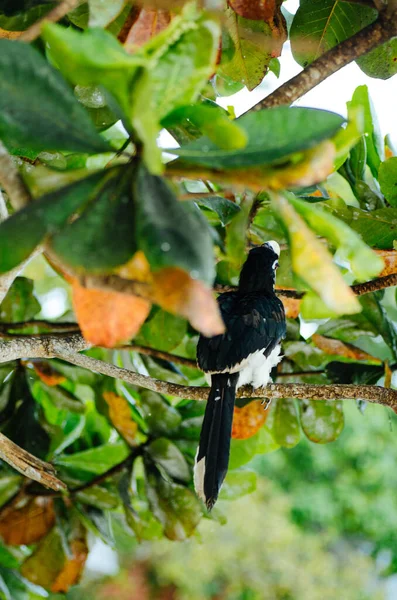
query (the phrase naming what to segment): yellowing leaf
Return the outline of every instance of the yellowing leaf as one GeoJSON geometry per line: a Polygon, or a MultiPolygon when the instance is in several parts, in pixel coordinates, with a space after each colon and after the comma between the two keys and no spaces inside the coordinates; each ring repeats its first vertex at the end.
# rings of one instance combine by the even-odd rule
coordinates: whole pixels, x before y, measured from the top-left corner
{"type": "Polygon", "coordinates": [[[394,250],[373,250],[384,260],[384,267],[379,276],[380,277],[386,276],[392,274],[397,273],[397,252],[394,250]]]}
{"type": "Polygon", "coordinates": [[[72,542],[71,545],[72,556],[66,560],[65,564],[62,570],[58,575],[51,587],[51,591],[55,593],[66,593],[70,587],[78,582],[81,576],[88,554],[88,548],[85,540],[77,539],[72,542]]]}
{"type": "Polygon", "coordinates": [[[105,391],[103,397],[108,405],[109,413],[109,417],[115,428],[126,441],[131,445],[136,445],[136,435],[138,427],[134,420],[133,422],[130,406],[127,400],[123,397],[119,396],[113,392],[105,391]]]}
{"type": "Polygon", "coordinates": [[[169,10],[165,10],[141,7],[138,17],[133,24],[126,37],[124,44],[127,52],[133,52],[162,31],[168,26],[171,20],[171,15],[169,10]]]}
{"type": "Polygon", "coordinates": [[[49,386],[55,386],[66,381],[66,377],[58,371],[55,370],[49,362],[45,361],[35,361],[32,363],[35,371],[41,380],[49,386]]]}
{"type": "Polygon", "coordinates": [[[326,337],[318,334],[314,334],[311,339],[315,346],[320,349],[326,354],[344,357],[352,360],[369,362],[373,364],[382,364],[381,360],[376,358],[354,346],[343,342],[339,340],[326,337]]]}
{"type": "Polygon", "coordinates": [[[81,286],[78,282],[73,281],[73,305],[79,325],[86,340],[94,345],[108,347],[113,347],[119,343],[128,340],[136,335],[149,313],[151,305],[149,301],[139,297],[115,292],[110,292],[94,289],[88,289],[81,286]]]}
{"type": "Polygon", "coordinates": [[[285,312],[285,317],[294,319],[298,317],[300,310],[301,303],[301,299],[291,298],[284,296],[280,295],[279,297],[283,304],[285,312]]]}
{"type": "Polygon", "coordinates": [[[359,302],[343,279],[331,256],[290,204],[285,197],[281,195],[272,195],[272,204],[275,211],[279,216],[288,232],[290,244],[293,273],[309,285],[321,298],[327,307],[339,314],[350,314],[360,312],[361,308],[359,302]]]}
{"type": "Polygon", "coordinates": [[[235,406],[234,411],[232,433],[232,439],[246,439],[254,436],[266,421],[269,414],[269,411],[265,409],[261,401],[259,400],[255,400],[250,402],[241,408],[235,406]]]}
{"type": "Polygon", "coordinates": [[[0,536],[7,545],[15,546],[20,545],[28,545],[36,542],[42,538],[53,526],[55,522],[55,515],[52,498],[48,497],[30,497],[23,494],[20,494],[0,512],[0,536]]]}

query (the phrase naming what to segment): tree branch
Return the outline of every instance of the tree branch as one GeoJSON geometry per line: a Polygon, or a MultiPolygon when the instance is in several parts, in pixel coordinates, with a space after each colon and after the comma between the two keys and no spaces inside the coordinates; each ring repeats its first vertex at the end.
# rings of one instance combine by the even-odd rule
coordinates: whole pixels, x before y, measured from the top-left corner
{"type": "Polygon", "coordinates": [[[29,27],[18,39],[22,41],[29,42],[34,41],[41,33],[41,29],[44,22],[56,22],[63,18],[67,13],[73,9],[78,5],[80,0],[64,0],[53,8],[49,13],[29,27]]]}
{"type": "Polygon", "coordinates": [[[41,484],[42,485],[58,492],[66,489],[66,485],[55,476],[55,469],[52,465],[37,458],[14,443],[0,432],[0,458],[23,475],[41,484]]]}
{"type": "Polygon", "coordinates": [[[383,10],[376,21],[331,49],[314,61],[296,76],[292,78],[249,110],[256,110],[291,104],[334,73],[351,62],[382,44],[397,36],[397,13],[393,10],[383,10]]]}
{"type": "Polygon", "coordinates": [[[36,336],[19,336],[9,340],[0,340],[0,363],[23,358],[54,358],[60,350],[65,348],[69,351],[78,352],[89,348],[90,346],[81,334],[63,333],[56,334],[44,334],[36,336]]]}

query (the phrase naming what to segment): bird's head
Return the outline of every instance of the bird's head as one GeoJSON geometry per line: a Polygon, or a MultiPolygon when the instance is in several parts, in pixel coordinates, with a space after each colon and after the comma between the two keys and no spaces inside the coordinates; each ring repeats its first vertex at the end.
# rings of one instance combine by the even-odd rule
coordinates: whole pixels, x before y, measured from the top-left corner
{"type": "Polygon", "coordinates": [[[280,253],[280,245],[275,241],[268,241],[262,245],[251,249],[241,271],[239,283],[239,290],[242,292],[265,291],[273,291],[275,282],[275,275],[278,264],[280,253]]]}

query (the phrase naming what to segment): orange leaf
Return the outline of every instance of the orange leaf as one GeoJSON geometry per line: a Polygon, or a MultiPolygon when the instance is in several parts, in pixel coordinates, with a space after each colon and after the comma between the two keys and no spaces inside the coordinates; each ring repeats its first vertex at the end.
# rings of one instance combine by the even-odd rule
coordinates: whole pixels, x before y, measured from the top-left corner
{"type": "Polygon", "coordinates": [[[153,274],[153,293],[155,302],[159,304],[162,308],[172,313],[178,314],[189,320],[193,327],[206,336],[210,337],[224,332],[224,324],[220,314],[219,308],[212,291],[204,283],[199,280],[193,279],[188,273],[177,267],[168,267],[161,270],[153,274]]]}
{"type": "Polygon", "coordinates": [[[62,570],[58,575],[51,587],[51,591],[55,593],[66,593],[71,586],[76,584],[80,579],[88,554],[88,548],[85,540],[81,539],[75,539],[71,544],[72,557],[67,560],[62,570]]]}
{"type": "Polygon", "coordinates": [[[49,386],[55,386],[66,381],[66,377],[62,374],[55,370],[49,362],[45,361],[35,361],[32,363],[35,371],[41,380],[49,386]]]}
{"type": "Polygon", "coordinates": [[[361,361],[369,361],[375,364],[382,364],[381,360],[376,358],[354,346],[343,342],[339,340],[325,337],[317,334],[314,334],[311,339],[315,346],[322,350],[326,354],[340,356],[354,360],[361,361]]]}
{"type": "Polygon", "coordinates": [[[109,408],[109,417],[115,428],[126,441],[131,445],[136,445],[136,435],[138,427],[134,420],[133,422],[130,405],[124,397],[119,396],[113,392],[106,391],[102,394],[109,408]]]}
{"type": "Polygon", "coordinates": [[[124,44],[128,52],[132,53],[156,35],[165,29],[171,21],[171,13],[167,10],[157,10],[150,8],[141,8],[138,18],[136,19],[128,33],[124,44]]]}
{"type": "Polygon", "coordinates": [[[88,289],[81,286],[78,282],[73,281],[73,304],[76,316],[84,337],[89,342],[96,346],[112,347],[135,336],[149,313],[151,306],[149,301],[132,295],[128,295],[116,292],[110,292],[94,289],[88,289]]]}
{"type": "Polygon", "coordinates": [[[378,276],[381,277],[396,273],[397,273],[397,252],[394,250],[374,250],[380,256],[381,256],[384,262],[384,267],[382,271],[378,276]]]}
{"type": "Polygon", "coordinates": [[[254,400],[241,408],[237,407],[234,408],[234,412],[232,432],[232,439],[246,439],[254,436],[263,425],[267,419],[269,411],[265,410],[260,400],[254,400]]]}
{"type": "Polygon", "coordinates": [[[294,319],[294,318],[298,317],[300,310],[301,299],[290,298],[280,295],[279,297],[283,304],[285,312],[286,317],[294,319]]]}
{"type": "Polygon", "coordinates": [[[239,15],[247,19],[269,22],[273,21],[276,17],[280,10],[281,1],[271,0],[228,0],[229,6],[239,15]]]}
{"type": "Polygon", "coordinates": [[[15,546],[20,545],[28,545],[36,542],[46,535],[55,523],[55,514],[53,506],[53,500],[48,497],[29,497],[22,494],[20,494],[0,512],[0,536],[7,545],[15,546]]]}

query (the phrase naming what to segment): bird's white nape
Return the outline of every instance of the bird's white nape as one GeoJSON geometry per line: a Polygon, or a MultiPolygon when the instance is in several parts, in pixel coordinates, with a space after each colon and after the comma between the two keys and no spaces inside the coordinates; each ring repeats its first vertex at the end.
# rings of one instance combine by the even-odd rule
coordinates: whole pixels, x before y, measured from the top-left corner
{"type": "Polygon", "coordinates": [[[277,241],[271,240],[272,241],[267,241],[266,244],[268,246],[278,255],[276,256],[280,256],[280,252],[281,250],[279,245],[277,241]]]}

